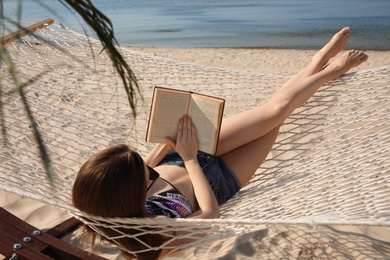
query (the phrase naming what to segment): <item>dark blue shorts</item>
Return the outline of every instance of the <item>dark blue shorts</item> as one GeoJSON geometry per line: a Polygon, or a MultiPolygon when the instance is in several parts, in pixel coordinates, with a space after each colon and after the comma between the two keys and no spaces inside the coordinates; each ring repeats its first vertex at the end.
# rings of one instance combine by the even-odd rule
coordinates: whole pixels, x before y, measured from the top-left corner
{"type": "MultiPolygon", "coordinates": [[[[218,203],[220,205],[224,203],[234,196],[240,189],[240,185],[239,182],[234,174],[220,157],[213,156],[206,154],[202,152],[198,152],[198,161],[214,193],[218,203]]],[[[174,165],[182,167],[185,167],[182,159],[176,151],[170,151],[166,157],[158,164],[161,165],[174,165]]]]}

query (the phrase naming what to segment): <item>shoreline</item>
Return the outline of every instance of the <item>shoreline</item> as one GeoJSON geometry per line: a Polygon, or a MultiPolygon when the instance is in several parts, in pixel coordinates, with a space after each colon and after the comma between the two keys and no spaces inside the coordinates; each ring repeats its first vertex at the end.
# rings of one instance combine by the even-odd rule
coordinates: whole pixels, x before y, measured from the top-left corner
{"type": "MultiPolygon", "coordinates": [[[[265,50],[276,50],[297,51],[315,51],[319,49],[317,48],[304,48],[306,47],[298,48],[276,47],[246,46],[225,47],[221,46],[220,47],[204,46],[168,46],[142,45],[120,44],[120,47],[127,48],[142,48],[169,49],[234,49],[244,49],[265,50]]],[[[362,50],[367,51],[373,51],[382,52],[390,51],[390,49],[368,49],[362,48],[362,50]]]]}
{"type": "MultiPolygon", "coordinates": [[[[275,74],[287,76],[293,75],[305,67],[312,57],[318,50],[283,49],[265,48],[224,48],[226,47],[210,48],[199,47],[191,48],[183,47],[179,48],[165,47],[167,48],[155,47],[129,46],[124,47],[137,51],[147,53],[156,56],[207,66],[231,70],[240,70],[263,74],[275,74]]],[[[370,69],[390,65],[390,50],[383,51],[369,50],[362,50],[370,57],[367,61],[352,71],[370,69]]]]}

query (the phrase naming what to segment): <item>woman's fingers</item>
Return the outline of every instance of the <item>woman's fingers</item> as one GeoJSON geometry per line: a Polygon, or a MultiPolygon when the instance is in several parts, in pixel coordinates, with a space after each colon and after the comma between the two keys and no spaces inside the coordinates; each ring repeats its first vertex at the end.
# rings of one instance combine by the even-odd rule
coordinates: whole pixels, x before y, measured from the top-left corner
{"type": "Polygon", "coordinates": [[[181,118],[178,123],[177,135],[177,139],[181,139],[183,135],[183,118],[181,118]]]}
{"type": "Polygon", "coordinates": [[[192,124],[191,128],[191,132],[192,136],[197,137],[197,135],[196,128],[194,124],[192,124]]]}
{"type": "Polygon", "coordinates": [[[178,129],[178,138],[187,138],[191,136],[192,126],[192,122],[191,118],[185,115],[184,117],[179,120],[178,129]]]}
{"type": "Polygon", "coordinates": [[[183,138],[187,138],[188,136],[188,118],[189,117],[185,116],[183,118],[183,138]]]}
{"type": "Polygon", "coordinates": [[[177,140],[186,139],[196,137],[196,131],[195,126],[192,122],[192,119],[189,117],[185,115],[184,117],[179,120],[177,134],[177,140]]]}
{"type": "Polygon", "coordinates": [[[192,121],[190,117],[185,118],[187,119],[187,125],[189,134],[191,135],[192,127],[192,121]]]}
{"type": "Polygon", "coordinates": [[[186,131],[187,137],[191,137],[192,135],[191,136],[192,126],[192,121],[190,117],[186,116],[184,118],[186,127],[186,131]]]}
{"type": "Polygon", "coordinates": [[[191,118],[187,116],[183,116],[178,123],[178,131],[176,141],[171,139],[167,139],[168,143],[174,148],[183,159],[184,160],[195,159],[198,151],[198,143],[196,130],[194,125],[192,122],[191,118]]]}

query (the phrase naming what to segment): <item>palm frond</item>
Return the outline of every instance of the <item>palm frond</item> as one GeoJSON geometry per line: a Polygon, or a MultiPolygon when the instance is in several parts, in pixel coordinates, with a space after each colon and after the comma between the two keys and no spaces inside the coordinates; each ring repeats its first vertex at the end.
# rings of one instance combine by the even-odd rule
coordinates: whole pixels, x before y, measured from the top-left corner
{"type": "Polygon", "coordinates": [[[71,0],[59,0],[67,4],[80,15],[89,27],[93,30],[107,52],[111,59],[114,67],[120,76],[127,94],[130,106],[133,112],[133,117],[136,117],[136,105],[137,93],[140,94],[140,90],[135,76],[132,70],[116,47],[118,43],[114,35],[114,30],[110,19],[107,17],[94,6],[90,0],[81,0],[77,1],[71,0]]]}
{"type": "MultiPolygon", "coordinates": [[[[107,17],[94,6],[90,0],[57,0],[70,10],[74,10],[95,33],[97,37],[103,45],[103,50],[107,52],[113,64],[114,69],[118,72],[128,97],[129,104],[132,110],[134,119],[137,115],[136,106],[136,101],[139,96],[142,100],[141,92],[135,76],[132,70],[116,47],[119,45],[114,35],[114,31],[113,26],[109,18],[107,17]]],[[[40,132],[35,122],[33,114],[29,106],[28,101],[24,92],[24,86],[33,83],[29,81],[23,84],[19,80],[17,74],[17,69],[11,59],[2,41],[0,44],[0,58],[7,68],[15,86],[15,90],[19,95],[25,110],[40,151],[40,156],[49,181],[52,185],[54,191],[55,189],[53,181],[54,173],[51,167],[50,158],[40,132]]],[[[5,141],[7,140],[6,135],[6,127],[3,115],[4,115],[2,100],[3,92],[0,84],[0,127],[5,141]]],[[[18,29],[27,30],[21,24],[21,9],[22,1],[18,2],[17,18],[11,21],[18,29]]],[[[4,31],[4,21],[8,19],[4,16],[3,7],[3,0],[0,0],[0,22],[4,31]]],[[[33,81],[40,77],[40,74],[30,80],[33,81]]],[[[4,76],[0,75],[0,83],[4,76]]],[[[39,3],[42,3],[38,0],[35,0],[39,3]]],[[[77,60],[77,57],[72,57],[77,60]]]]}

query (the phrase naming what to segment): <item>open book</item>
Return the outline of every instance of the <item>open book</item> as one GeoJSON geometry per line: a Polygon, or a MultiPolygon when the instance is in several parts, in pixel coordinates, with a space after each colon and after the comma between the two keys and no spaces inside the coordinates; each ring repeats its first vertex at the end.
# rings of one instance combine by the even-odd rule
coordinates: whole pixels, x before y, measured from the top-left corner
{"type": "Polygon", "coordinates": [[[218,142],[225,101],[223,99],[192,92],[165,88],[159,87],[155,87],[153,95],[146,139],[147,142],[162,143],[166,143],[165,138],[170,137],[176,140],[178,121],[185,115],[190,116],[196,127],[198,138],[199,150],[209,154],[215,154],[217,149],[218,142]]]}

